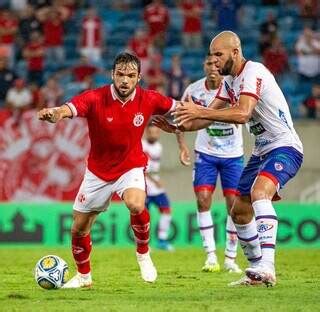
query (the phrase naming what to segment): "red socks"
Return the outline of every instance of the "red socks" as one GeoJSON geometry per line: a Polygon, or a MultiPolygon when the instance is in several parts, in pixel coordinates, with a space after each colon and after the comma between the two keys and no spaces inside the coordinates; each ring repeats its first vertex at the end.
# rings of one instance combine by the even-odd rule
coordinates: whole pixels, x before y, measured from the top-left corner
{"type": "Polygon", "coordinates": [[[135,215],[130,215],[131,224],[134,234],[137,246],[137,252],[141,254],[147,253],[149,249],[148,245],[149,241],[150,220],[150,216],[148,211],[149,210],[145,209],[139,214],[135,215]]]}
{"type": "Polygon", "coordinates": [[[85,236],[78,236],[72,235],[72,251],[78,270],[79,273],[86,274],[90,272],[90,255],[92,247],[92,244],[90,234],[89,234],[85,236]]]}
{"type": "MultiPolygon", "coordinates": [[[[137,252],[141,254],[147,253],[149,249],[148,245],[149,241],[150,218],[148,210],[144,209],[140,214],[136,215],[130,215],[131,220],[131,224],[134,234],[137,246],[137,252]]],[[[77,267],[79,273],[86,274],[90,272],[90,256],[92,245],[90,234],[84,236],[78,236],[72,235],[72,251],[77,267]]]]}

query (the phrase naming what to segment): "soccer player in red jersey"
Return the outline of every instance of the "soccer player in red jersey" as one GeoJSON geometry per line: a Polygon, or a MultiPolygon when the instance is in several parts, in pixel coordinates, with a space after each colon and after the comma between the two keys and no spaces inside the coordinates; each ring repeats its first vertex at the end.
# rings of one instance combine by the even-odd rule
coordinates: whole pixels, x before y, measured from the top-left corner
{"type": "Polygon", "coordinates": [[[59,107],[42,109],[38,113],[38,119],[55,123],[65,118],[72,118],[77,116],[86,118],[88,122],[89,134],[91,145],[86,172],[73,206],[72,245],[72,251],[78,270],[77,275],[64,285],[64,288],[75,288],[91,286],[92,282],[90,264],[91,241],[90,234],[91,228],[98,214],[107,209],[111,197],[115,192],[122,198],[130,213],[131,224],[137,247],[137,259],[143,280],[147,282],[154,282],[158,275],[150,256],[148,248],[150,220],[149,213],[145,206],[146,195],[144,170],[147,164],[147,158],[143,151],[141,141],[144,130],[149,120],[152,115],[167,115],[170,119],[170,112],[174,109],[175,101],[154,91],[142,89],[138,84],[141,78],[140,69],[140,60],[135,56],[128,53],[121,53],[116,57],[113,65],[112,76],[113,83],[96,89],[87,91],[74,97],[70,101],[59,107]]]}

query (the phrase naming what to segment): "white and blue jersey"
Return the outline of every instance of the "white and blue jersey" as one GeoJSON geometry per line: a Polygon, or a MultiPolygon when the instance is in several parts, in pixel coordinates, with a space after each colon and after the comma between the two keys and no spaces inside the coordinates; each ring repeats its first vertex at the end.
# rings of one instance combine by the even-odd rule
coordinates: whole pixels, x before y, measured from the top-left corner
{"type": "MultiPolygon", "coordinates": [[[[210,126],[205,129],[198,130],[195,145],[195,153],[194,174],[193,181],[194,191],[198,192],[205,189],[213,192],[215,188],[218,175],[219,173],[224,195],[235,194],[238,183],[243,167],[243,149],[242,126],[223,122],[213,122],[210,126]]],[[[182,98],[183,101],[190,95],[195,103],[207,107],[214,99],[219,89],[212,90],[208,88],[206,78],[202,78],[187,87],[182,98]]]]}
{"type": "Polygon", "coordinates": [[[235,77],[229,76],[225,77],[220,87],[216,97],[228,101],[233,105],[237,104],[241,95],[248,95],[257,99],[257,104],[247,125],[249,132],[255,136],[255,146],[253,151],[253,155],[260,156],[278,147],[287,146],[291,146],[301,153],[303,153],[303,149],[302,144],[294,128],[288,105],[285,98],[274,77],[271,73],[263,64],[251,61],[247,61],[239,74],[235,77]]]}
{"type": "Polygon", "coordinates": [[[247,126],[250,133],[255,136],[255,145],[252,156],[244,170],[240,180],[238,190],[241,195],[249,195],[255,179],[258,175],[263,175],[269,177],[279,188],[283,187],[286,182],[294,176],[302,164],[303,156],[303,149],[302,144],[294,128],[288,105],[283,94],[273,76],[270,72],[263,64],[251,61],[247,61],[241,70],[235,77],[229,76],[225,77],[220,87],[216,97],[223,100],[228,101],[233,105],[237,104],[241,95],[251,96],[258,100],[247,126]]]}
{"type": "MultiPolygon", "coordinates": [[[[195,150],[198,152],[217,157],[222,157],[226,158],[239,157],[243,155],[242,126],[223,122],[213,122],[209,127],[197,131],[197,135],[195,143],[195,150]]],[[[213,101],[217,93],[218,89],[213,90],[208,88],[206,82],[206,78],[203,78],[189,85],[186,89],[181,100],[185,100],[190,94],[195,104],[197,104],[206,107],[213,101]]]]}
{"type": "MultiPolygon", "coordinates": [[[[162,153],[162,147],[161,143],[157,141],[152,144],[146,140],[142,140],[143,151],[147,155],[148,159],[148,164],[146,170],[147,173],[151,175],[154,180],[160,180],[159,174],[161,163],[160,164],[162,153]]],[[[149,210],[150,204],[155,204],[161,210],[170,209],[170,203],[167,195],[164,188],[158,186],[146,175],[146,194],[147,192],[146,205],[149,210]]]]}

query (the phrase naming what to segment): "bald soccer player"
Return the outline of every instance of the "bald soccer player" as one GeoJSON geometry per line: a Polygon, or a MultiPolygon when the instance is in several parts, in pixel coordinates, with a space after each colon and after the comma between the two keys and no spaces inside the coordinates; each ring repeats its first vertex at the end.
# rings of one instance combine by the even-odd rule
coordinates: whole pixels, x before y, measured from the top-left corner
{"type": "MultiPolygon", "coordinates": [[[[194,104],[191,98],[178,107],[174,113],[179,130],[192,131],[207,127],[214,121],[244,124],[246,123],[251,134],[255,136],[255,145],[252,155],[242,173],[237,190],[237,196],[231,211],[231,216],[234,221],[240,243],[245,255],[251,266],[245,270],[246,275],[236,282],[232,282],[229,286],[265,284],[272,287],[276,284],[275,263],[275,250],[278,221],[276,213],[272,204],[272,200],[280,199],[278,192],[289,180],[295,176],[303,161],[303,149],[302,144],[294,128],[287,102],[274,77],[263,64],[247,60],[243,56],[239,37],[231,31],[224,31],[214,37],[210,45],[210,53],[213,57],[221,75],[225,76],[217,95],[209,107],[204,107],[194,104]],[[228,108],[222,108],[226,103],[230,103],[228,108]]],[[[154,122],[169,133],[177,130],[160,117],[154,122]]]]}

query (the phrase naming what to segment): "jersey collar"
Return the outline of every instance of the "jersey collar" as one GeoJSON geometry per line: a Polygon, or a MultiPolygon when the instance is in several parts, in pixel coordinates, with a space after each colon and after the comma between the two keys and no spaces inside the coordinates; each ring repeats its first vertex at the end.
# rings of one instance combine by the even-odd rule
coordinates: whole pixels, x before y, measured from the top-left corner
{"type": "Polygon", "coordinates": [[[242,65],[240,69],[236,75],[235,78],[238,77],[239,77],[243,70],[245,66],[249,61],[250,60],[245,60],[245,61],[242,65]]]}
{"type": "Polygon", "coordinates": [[[136,87],[135,89],[129,98],[125,101],[121,100],[118,96],[114,88],[114,86],[115,85],[111,84],[111,94],[114,101],[117,100],[121,103],[122,103],[122,107],[123,106],[130,101],[133,101],[135,97],[136,93],[136,87]]]}
{"type": "Polygon", "coordinates": [[[204,84],[205,90],[208,92],[210,92],[210,89],[208,85],[207,79],[205,79],[204,84]]]}

